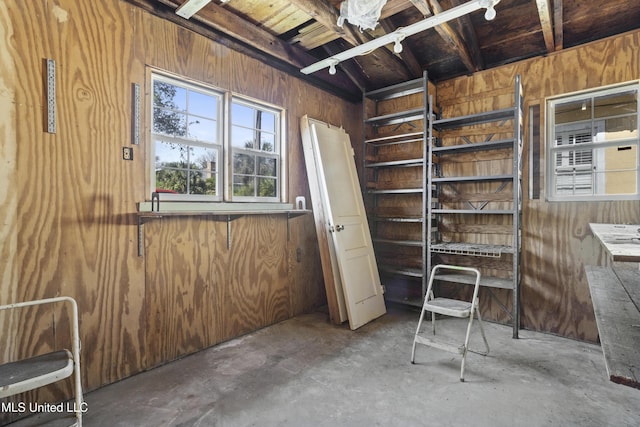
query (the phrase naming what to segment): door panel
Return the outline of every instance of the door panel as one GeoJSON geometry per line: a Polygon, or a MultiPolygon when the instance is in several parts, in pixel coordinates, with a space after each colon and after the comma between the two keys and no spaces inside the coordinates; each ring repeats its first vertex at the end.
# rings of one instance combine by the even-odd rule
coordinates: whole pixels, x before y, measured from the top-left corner
{"type": "Polygon", "coordinates": [[[382,288],[380,281],[356,170],[353,151],[348,134],[342,129],[305,117],[301,121],[301,128],[307,142],[311,144],[321,189],[322,205],[328,219],[327,227],[334,245],[351,329],[355,329],[372,320],[386,313],[382,288]]]}

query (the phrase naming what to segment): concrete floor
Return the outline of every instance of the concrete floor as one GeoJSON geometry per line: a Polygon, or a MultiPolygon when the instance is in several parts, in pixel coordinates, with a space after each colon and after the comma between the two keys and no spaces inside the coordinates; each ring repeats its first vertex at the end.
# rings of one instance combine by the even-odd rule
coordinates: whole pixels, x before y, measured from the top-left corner
{"type": "MultiPolygon", "coordinates": [[[[464,383],[459,381],[460,356],[424,346],[418,346],[415,366],[410,363],[411,344],[419,313],[390,306],[388,314],[356,331],[329,324],[327,314],[319,312],[294,318],[87,394],[88,411],[83,419],[85,426],[358,426],[618,426],[640,426],[640,390],[608,382],[601,347],[544,334],[521,331],[521,339],[513,340],[511,327],[484,323],[492,353],[485,357],[473,353],[468,356],[464,383]]],[[[465,324],[456,319],[437,321],[443,336],[463,335],[465,324]]],[[[482,344],[477,328],[472,338],[472,346],[482,344]]]]}

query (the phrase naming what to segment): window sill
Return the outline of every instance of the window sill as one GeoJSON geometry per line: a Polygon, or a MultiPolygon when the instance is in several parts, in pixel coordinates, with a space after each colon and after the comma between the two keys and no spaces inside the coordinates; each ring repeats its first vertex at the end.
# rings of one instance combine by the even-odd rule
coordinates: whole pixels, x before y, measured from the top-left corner
{"type": "Polygon", "coordinates": [[[151,202],[140,202],[138,205],[138,215],[141,217],[184,216],[201,216],[205,215],[220,216],[264,215],[277,214],[287,214],[291,217],[299,216],[311,212],[310,210],[302,209],[293,209],[293,204],[281,203],[223,203],[217,202],[213,203],[193,202],[164,202],[155,205],[151,202]]]}

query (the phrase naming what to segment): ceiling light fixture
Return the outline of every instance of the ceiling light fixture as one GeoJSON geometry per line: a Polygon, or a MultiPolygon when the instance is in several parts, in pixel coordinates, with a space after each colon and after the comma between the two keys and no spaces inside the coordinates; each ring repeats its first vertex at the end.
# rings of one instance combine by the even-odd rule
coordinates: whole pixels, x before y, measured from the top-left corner
{"type": "Polygon", "coordinates": [[[205,6],[212,1],[210,0],[188,0],[177,8],[175,13],[180,16],[186,19],[190,18],[205,6]]]}
{"type": "Polygon", "coordinates": [[[418,22],[367,42],[332,56],[301,69],[301,73],[310,74],[327,67],[334,70],[336,65],[340,62],[358,56],[367,54],[378,48],[390,43],[394,43],[394,50],[397,54],[402,51],[402,45],[399,43],[405,38],[442,24],[452,20],[471,13],[483,8],[487,9],[487,13],[485,13],[485,19],[489,20],[489,16],[495,17],[495,13],[494,6],[501,0],[472,0],[470,1],[418,22]]]}
{"type": "Polygon", "coordinates": [[[496,12],[494,7],[501,1],[499,0],[480,0],[480,7],[486,9],[485,14],[484,16],[486,21],[492,21],[496,16],[496,12]]]}
{"type": "Polygon", "coordinates": [[[398,33],[395,40],[394,47],[393,49],[396,54],[400,54],[403,50],[403,47],[401,43],[405,38],[406,36],[402,33],[398,33]]]}
{"type": "Polygon", "coordinates": [[[338,62],[339,61],[333,61],[329,66],[329,67],[328,71],[330,75],[335,75],[336,73],[336,66],[338,62]]]}

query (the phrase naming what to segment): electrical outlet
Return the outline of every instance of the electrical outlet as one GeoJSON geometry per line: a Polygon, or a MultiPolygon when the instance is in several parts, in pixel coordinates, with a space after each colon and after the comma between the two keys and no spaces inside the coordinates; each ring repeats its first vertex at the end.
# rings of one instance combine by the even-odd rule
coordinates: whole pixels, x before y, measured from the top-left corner
{"type": "Polygon", "coordinates": [[[123,147],[122,150],[122,156],[123,160],[133,160],[133,148],[131,147],[123,147]]]}

